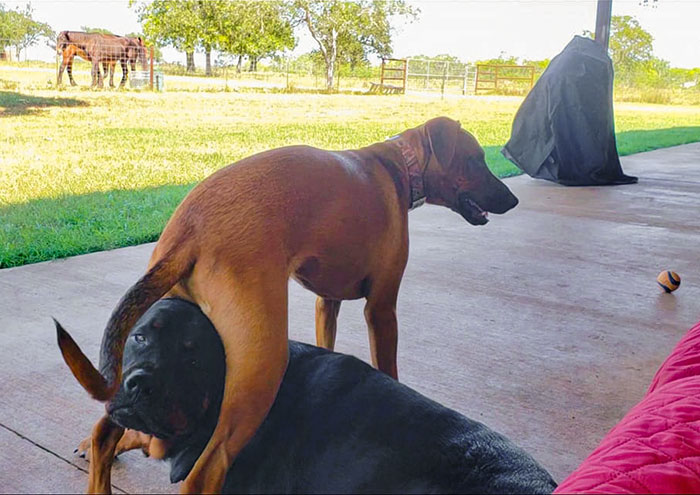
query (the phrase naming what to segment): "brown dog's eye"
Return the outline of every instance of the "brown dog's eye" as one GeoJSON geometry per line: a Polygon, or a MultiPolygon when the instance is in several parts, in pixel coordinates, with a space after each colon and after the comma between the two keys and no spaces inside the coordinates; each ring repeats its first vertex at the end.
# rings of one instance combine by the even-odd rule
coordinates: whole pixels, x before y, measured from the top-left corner
{"type": "Polygon", "coordinates": [[[135,334],[134,336],[134,340],[138,343],[145,343],[146,339],[144,335],[140,334],[135,334]]]}

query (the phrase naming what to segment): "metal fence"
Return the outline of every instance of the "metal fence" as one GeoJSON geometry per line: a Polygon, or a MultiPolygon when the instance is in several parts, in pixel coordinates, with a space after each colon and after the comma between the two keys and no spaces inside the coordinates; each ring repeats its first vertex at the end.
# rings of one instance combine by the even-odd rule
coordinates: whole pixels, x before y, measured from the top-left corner
{"type": "MultiPolygon", "coordinates": [[[[212,75],[207,76],[200,65],[194,73],[189,73],[182,64],[149,62],[148,71],[142,72],[140,67],[129,75],[128,89],[149,89],[152,81],[154,89],[169,91],[243,91],[247,90],[301,92],[326,90],[326,69],[323,63],[308,57],[280,57],[257,64],[257,70],[249,71],[247,66],[238,66],[231,57],[219,57],[212,61],[212,75]]],[[[461,95],[475,95],[477,70],[475,65],[448,60],[408,58],[406,62],[405,87],[407,93],[431,93],[461,95]]],[[[14,48],[4,51],[5,55],[0,57],[0,89],[55,89],[62,58],[54,49],[44,46],[36,46],[23,50],[18,61],[14,48]]],[[[343,92],[366,93],[381,82],[381,65],[369,67],[355,67],[341,66],[336,72],[333,82],[333,90],[343,92]]],[[[73,60],[72,73],[78,89],[92,86],[91,64],[76,55],[73,60]]],[[[119,85],[122,75],[120,64],[113,64],[115,86],[119,85]]],[[[64,71],[62,88],[70,88],[70,81],[64,71]]],[[[109,77],[104,71],[105,87],[109,90],[109,77]]]]}
{"type": "Polygon", "coordinates": [[[425,59],[409,58],[407,62],[407,91],[422,92],[435,92],[468,95],[475,93],[476,67],[472,64],[434,59],[425,59]]]}

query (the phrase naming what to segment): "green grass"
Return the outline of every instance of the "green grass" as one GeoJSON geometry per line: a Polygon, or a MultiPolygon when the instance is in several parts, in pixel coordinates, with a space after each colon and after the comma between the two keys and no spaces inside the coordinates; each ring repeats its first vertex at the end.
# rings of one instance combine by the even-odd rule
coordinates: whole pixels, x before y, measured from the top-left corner
{"type": "MultiPolygon", "coordinates": [[[[356,148],[378,141],[436,116],[446,115],[461,121],[464,128],[475,134],[485,148],[490,167],[502,178],[519,172],[499,154],[510,133],[511,121],[522,99],[498,97],[456,98],[378,96],[176,92],[160,94],[125,92],[70,90],[62,91],[29,91],[21,93],[0,90],[0,267],[13,266],[155,240],[177,204],[195,184],[219,168],[256,152],[284,145],[303,143],[330,149],[356,148]]],[[[618,143],[621,154],[700,140],[700,107],[618,104],[616,108],[618,143]]]]}

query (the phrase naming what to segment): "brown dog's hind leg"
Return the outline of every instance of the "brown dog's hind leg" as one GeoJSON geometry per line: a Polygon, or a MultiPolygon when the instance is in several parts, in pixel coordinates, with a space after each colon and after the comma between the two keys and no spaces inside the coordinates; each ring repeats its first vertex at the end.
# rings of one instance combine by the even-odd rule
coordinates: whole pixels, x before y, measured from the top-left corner
{"type": "Polygon", "coordinates": [[[370,348],[373,365],[381,371],[398,380],[398,374],[396,361],[397,357],[398,327],[396,313],[396,303],[398,292],[398,284],[390,289],[373,291],[368,297],[364,312],[369,332],[370,348]]]}
{"type": "Polygon", "coordinates": [[[340,309],[341,301],[334,300],[323,298],[319,296],[316,301],[316,312],[315,316],[316,328],[316,345],[332,351],[335,345],[337,326],[337,317],[340,309]]]}
{"type": "Polygon", "coordinates": [[[111,469],[114,459],[116,446],[122,437],[124,429],[111,421],[109,416],[105,415],[95,425],[92,432],[92,440],[90,448],[90,454],[91,460],[89,468],[88,485],[88,493],[95,494],[111,494],[111,469]]]}
{"type": "Polygon", "coordinates": [[[238,454],[253,436],[267,414],[275,398],[288,363],[287,318],[287,296],[288,274],[282,270],[271,273],[269,264],[261,261],[260,266],[265,267],[269,272],[249,274],[242,280],[222,275],[220,266],[213,266],[217,271],[216,275],[202,277],[201,284],[195,281],[193,287],[199,301],[206,301],[202,306],[223,340],[226,357],[225,389],[217,426],[205,449],[181,487],[181,493],[220,493],[228,470],[238,454]]]}

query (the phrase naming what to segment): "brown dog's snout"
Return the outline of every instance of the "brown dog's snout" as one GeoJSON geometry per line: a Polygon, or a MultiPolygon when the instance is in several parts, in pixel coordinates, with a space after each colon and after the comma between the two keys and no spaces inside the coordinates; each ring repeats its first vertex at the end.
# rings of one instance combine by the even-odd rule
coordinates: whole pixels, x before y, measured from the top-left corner
{"type": "Polygon", "coordinates": [[[490,213],[499,214],[505,213],[518,205],[519,201],[518,199],[503,182],[493,175],[484,185],[474,190],[469,190],[465,191],[471,199],[478,204],[480,208],[490,213]]]}
{"type": "Polygon", "coordinates": [[[505,191],[490,200],[489,203],[491,207],[487,208],[488,211],[497,214],[503,214],[517,206],[519,202],[518,198],[504,185],[503,187],[505,191]]]}

